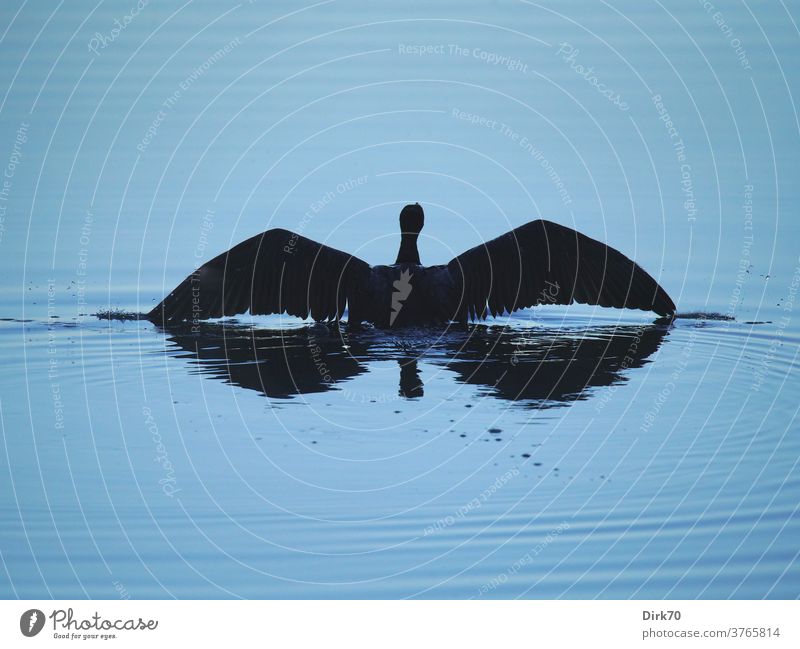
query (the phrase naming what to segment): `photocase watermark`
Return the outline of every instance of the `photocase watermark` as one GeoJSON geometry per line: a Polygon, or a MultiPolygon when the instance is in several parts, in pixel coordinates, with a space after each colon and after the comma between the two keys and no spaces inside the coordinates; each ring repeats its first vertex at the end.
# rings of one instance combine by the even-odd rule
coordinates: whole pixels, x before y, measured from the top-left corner
{"type": "Polygon", "coordinates": [[[399,43],[398,48],[398,54],[421,57],[430,56],[454,56],[474,59],[488,65],[502,67],[511,72],[519,72],[526,74],[529,66],[520,59],[477,47],[473,48],[462,46],[458,44],[415,44],[399,43]]]}
{"type": "MultiPolygon", "coordinates": [[[[520,362],[520,358],[524,356],[525,350],[530,344],[534,344],[538,339],[539,334],[535,332],[522,331],[514,343],[514,350],[510,359],[511,364],[515,366],[520,362]]],[[[541,290],[537,305],[557,304],[560,291],[560,286],[558,282],[552,282],[545,279],[545,285],[541,290]]]]}
{"type": "Polygon", "coordinates": [[[208,207],[202,219],[198,241],[195,247],[194,254],[195,258],[199,259],[203,258],[208,244],[208,236],[214,226],[215,209],[212,207],[208,207]]]}
{"type": "Polygon", "coordinates": [[[742,245],[734,284],[725,315],[732,320],[741,301],[741,293],[752,265],[751,258],[751,249],[754,243],[752,201],[754,186],[747,183],[744,187],[744,199],[743,208],[744,212],[743,235],[742,245]]]}
{"type": "MultiPolygon", "coordinates": [[[[190,274],[191,308],[190,325],[191,323],[190,333],[195,334],[200,333],[200,325],[202,318],[201,298],[202,286],[202,281],[199,267],[190,274]]],[[[197,243],[194,250],[194,257],[199,260],[203,258],[208,244],[208,236],[214,226],[215,208],[212,206],[206,210],[201,222],[197,243]]]]}
{"type": "Polygon", "coordinates": [[[355,392],[346,387],[341,390],[342,395],[344,399],[353,403],[367,404],[368,403],[378,403],[382,404],[406,400],[406,398],[396,392],[388,393],[384,392],[380,393],[355,392]]]}
{"type": "Polygon", "coordinates": [[[132,7],[129,12],[120,19],[114,19],[112,28],[106,33],[95,32],[88,44],[88,50],[94,54],[98,55],[115,41],[134,20],[143,9],[149,4],[149,0],[138,0],[137,4],[132,7]]]}
{"type": "Polygon", "coordinates": [[[242,38],[237,36],[216,51],[181,81],[170,96],[162,102],[161,106],[136,148],[140,153],[144,153],[158,133],[159,129],[168,116],[170,111],[178,104],[184,93],[190,89],[192,85],[202,77],[218,62],[242,43],[242,38]]]}
{"type": "MultiPolygon", "coordinates": [[[[194,270],[190,276],[191,296],[191,315],[190,320],[191,326],[190,331],[193,335],[200,333],[201,311],[201,296],[202,286],[199,268],[194,270]]],[[[194,257],[199,260],[203,258],[208,244],[208,236],[214,225],[214,221],[215,211],[213,207],[209,207],[202,219],[197,243],[194,250],[194,257]]]]}
{"type": "Polygon", "coordinates": [[[118,595],[120,599],[125,600],[130,600],[131,597],[127,589],[121,581],[117,580],[113,580],[112,584],[113,584],[118,595]]]}
{"type": "MultiPolygon", "coordinates": [[[[620,365],[620,370],[627,370],[636,362],[638,351],[642,336],[648,325],[642,325],[636,329],[620,365]]],[[[615,383],[606,386],[595,407],[596,412],[600,412],[611,399],[619,387],[619,384],[615,383]]]]}
{"type": "Polygon", "coordinates": [[[571,70],[581,77],[601,95],[620,110],[624,112],[629,110],[629,106],[627,102],[623,100],[620,93],[610,88],[599,80],[595,73],[594,67],[587,67],[577,61],[577,58],[581,51],[568,42],[560,42],[559,48],[556,52],[556,56],[561,56],[562,60],[568,64],[571,70]]]}
{"type": "MultiPolygon", "coordinates": [[[[759,392],[764,384],[770,369],[778,353],[778,349],[783,343],[783,336],[791,322],[798,290],[800,286],[800,257],[786,289],[786,295],[777,303],[781,308],[781,315],[777,323],[767,350],[753,373],[753,383],[749,388],[754,392],[759,392]]],[[[745,231],[753,230],[753,200],[752,195],[753,185],[745,185],[745,192],[742,207],[744,211],[745,225],[745,231]]],[[[749,246],[748,249],[747,261],[749,265],[749,246]]],[[[746,260],[741,259],[739,265],[741,269],[741,263],[746,260]]],[[[752,236],[749,241],[752,245],[752,236]]]]}
{"type": "Polygon", "coordinates": [[[160,621],[152,619],[146,620],[142,618],[116,619],[107,619],[96,612],[89,618],[77,618],[72,608],[54,610],[47,617],[41,609],[30,609],[21,614],[19,624],[21,633],[27,637],[34,637],[42,631],[48,617],[52,622],[53,639],[62,640],[110,640],[118,638],[116,632],[125,631],[151,631],[157,629],[160,621]],[[112,630],[116,633],[107,633],[112,630]],[[93,633],[97,631],[103,633],[93,633]]]}
{"type": "MultiPolygon", "coordinates": [[[[751,265],[751,249],[754,243],[753,228],[753,201],[754,185],[747,182],[744,186],[744,195],[742,204],[743,216],[743,236],[741,252],[734,283],[726,311],[720,318],[720,327],[727,330],[735,320],[735,313],[741,301],[742,290],[747,279],[751,265]]],[[[645,415],[640,428],[641,433],[649,431],[672,393],[676,389],[678,381],[688,365],[697,336],[696,329],[692,328],[690,332],[677,366],[664,386],[655,397],[652,405],[645,415]]]]}
{"type": "Polygon", "coordinates": [[[190,276],[191,298],[191,316],[190,318],[191,326],[190,330],[192,334],[200,333],[200,326],[202,311],[200,303],[201,301],[201,278],[199,269],[195,269],[190,276]]]}
{"type": "Polygon", "coordinates": [[[405,302],[410,295],[413,289],[411,282],[413,275],[408,269],[401,271],[400,278],[393,282],[393,290],[391,300],[390,327],[393,325],[397,317],[402,309],[405,302]]]}
{"type": "Polygon", "coordinates": [[[27,637],[34,637],[41,631],[44,626],[46,618],[44,613],[38,609],[29,609],[22,614],[20,618],[20,630],[23,635],[27,637]]]}
{"type": "Polygon", "coordinates": [[[798,258],[797,263],[789,283],[785,297],[780,303],[781,309],[781,314],[778,320],[766,354],[762,358],[754,373],[754,379],[751,389],[754,393],[760,391],[765,381],[770,368],[774,361],[780,346],[784,344],[784,335],[791,322],[800,284],[800,258],[798,258]]]}
{"type": "Polygon", "coordinates": [[[152,619],[146,620],[140,617],[124,619],[107,619],[95,611],[93,615],[87,618],[77,617],[73,609],[55,609],[47,617],[40,609],[31,609],[23,613],[20,619],[20,630],[24,636],[31,637],[41,632],[46,622],[46,617],[52,621],[53,638],[59,640],[109,640],[118,638],[117,632],[138,631],[152,631],[158,628],[159,621],[152,619]]]}
{"type": "Polygon", "coordinates": [[[160,465],[164,471],[164,476],[158,480],[164,494],[172,498],[177,493],[182,490],[176,487],[177,484],[174,467],[169,457],[157,424],[149,407],[143,405],[142,413],[145,418],[145,424],[150,434],[155,447],[156,454],[154,461],[160,465]]]}
{"type": "Polygon", "coordinates": [[[308,347],[312,361],[323,382],[329,385],[333,384],[334,380],[322,355],[323,351],[323,347],[317,342],[317,335],[310,329],[308,336],[308,347]]]}
{"type": "Polygon", "coordinates": [[[336,184],[335,188],[326,192],[322,196],[311,202],[297,229],[302,232],[308,222],[330,205],[336,198],[350,191],[367,183],[368,179],[368,175],[361,175],[345,180],[336,184]]]}
{"type": "Polygon", "coordinates": [[[508,582],[509,578],[516,574],[525,567],[533,564],[536,557],[545,549],[554,542],[566,531],[570,528],[569,522],[564,521],[550,531],[541,542],[537,543],[533,548],[520,558],[513,563],[509,568],[492,579],[479,587],[477,595],[482,596],[494,590],[508,582]]]}
{"type": "MultiPolygon", "coordinates": [[[[202,317],[201,299],[202,287],[200,268],[196,268],[190,275],[191,307],[190,326],[190,332],[193,334],[199,334],[202,317]]],[[[194,251],[194,258],[200,260],[205,256],[205,252],[208,245],[208,236],[214,226],[215,209],[212,207],[207,208],[201,222],[199,235],[194,251]]]]}
{"type": "Polygon", "coordinates": [[[334,188],[327,191],[321,196],[311,202],[300,220],[297,224],[291,237],[282,250],[287,254],[293,254],[300,236],[314,219],[338,197],[367,183],[368,179],[368,175],[360,175],[340,182],[334,188]]]}
{"type": "Polygon", "coordinates": [[[712,19],[719,29],[722,34],[727,38],[729,46],[734,50],[735,55],[743,69],[747,71],[751,71],[752,67],[748,57],[747,52],[739,38],[735,34],[734,30],[726,20],[722,12],[717,10],[713,3],[706,0],[698,0],[699,4],[712,19]]]}
{"type": "Polygon", "coordinates": [[[503,122],[492,119],[454,107],[451,112],[452,118],[497,132],[510,140],[522,149],[540,165],[560,196],[562,203],[566,206],[572,204],[572,199],[563,181],[549,160],[539,148],[530,139],[503,122]]]}
{"type": "Polygon", "coordinates": [[[23,159],[23,148],[28,140],[28,132],[30,125],[28,122],[22,121],[17,129],[9,158],[3,170],[2,179],[0,183],[0,244],[2,242],[6,227],[7,206],[17,169],[23,159]]]}
{"type": "Polygon", "coordinates": [[[78,319],[85,317],[87,309],[87,301],[86,297],[87,287],[87,282],[86,278],[88,270],[89,248],[95,219],[92,205],[86,211],[79,233],[78,242],[77,262],[75,271],[76,279],[74,280],[77,301],[76,306],[78,319]]]}
{"type": "Polygon", "coordinates": [[[48,279],[47,286],[48,346],[48,367],[47,374],[52,400],[54,420],[54,429],[63,431],[65,423],[64,405],[59,378],[59,363],[56,330],[53,319],[56,314],[56,291],[54,279],[48,279]]]}
{"type": "Polygon", "coordinates": [[[447,528],[453,525],[458,521],[463,519],[471,512],[481,508],[488,500],[514,478],[520,474],[519,468],[513,467],[500,476],[477,496],[464,505],[460,507],[451,515],[446,516],[438,520],[425,528],[423,536],[427,536],[447,528]]]}
{"type": "Polygon", "coordinates": [[[654,398],[650,408],[646,411],[639,429],[641,433],[647,433],[652,427],[661,411],[671,395],[676,388],[681,377],[688,367],[696,339],[696,331],[692,330],[678,360],[677,366],[670,375],[669,379],[654,398]]]}
{"type": "Polygon", "coordinates": [[[680,185],[684,200],[683,205],[687,215],[687,221],[692,222],[696,221],[697,212],[692,175],[692,168],[687,158],[686,147],[675,124],[662,99],[661,94],[652,94],[651,100],[657,112],[659,120],[663,122],[674,151],[677,161],[680,166],[680,185]]]}

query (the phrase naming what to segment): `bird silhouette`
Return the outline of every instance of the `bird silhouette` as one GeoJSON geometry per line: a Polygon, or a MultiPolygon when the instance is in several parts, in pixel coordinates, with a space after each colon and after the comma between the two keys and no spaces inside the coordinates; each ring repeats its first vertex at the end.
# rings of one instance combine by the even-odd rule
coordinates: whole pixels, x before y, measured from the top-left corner
{"type": "Polygon", "coordinates": [[[163,324],[242,314],[285,314],[320,321],[340,320],[346,314],[350,326],[368,322],[380,328],[434,325],[482,319],[541,304],[570,304],[574,302],[611,307],[650,310],[662,316],[674,316],[675,306],[668,294],[643,268],[617,250],[565,226],[537,219],[468,250],[442,265],[422,266],[416,242],[424,224],[424,211],[418,203],[405,206],[400,213],[401,243],[395,264],[372,266],[356,257],[284,229],[271,229],[244,241],[199,267],[162,300],[146,317],[163,324]]]}

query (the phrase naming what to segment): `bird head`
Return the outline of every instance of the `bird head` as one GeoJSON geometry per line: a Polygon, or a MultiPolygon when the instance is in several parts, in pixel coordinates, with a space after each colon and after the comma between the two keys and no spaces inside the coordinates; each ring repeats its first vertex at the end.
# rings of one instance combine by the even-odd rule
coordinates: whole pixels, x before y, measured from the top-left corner
{"type": "Polygon", "coordinates": [[[404,235],[408,233],[415,234],[419,234],[423,228],[424,222],[424,213],[422,208],[418,203],[406,205],[400,213],[400,223],[401,231],[404,235]]]}

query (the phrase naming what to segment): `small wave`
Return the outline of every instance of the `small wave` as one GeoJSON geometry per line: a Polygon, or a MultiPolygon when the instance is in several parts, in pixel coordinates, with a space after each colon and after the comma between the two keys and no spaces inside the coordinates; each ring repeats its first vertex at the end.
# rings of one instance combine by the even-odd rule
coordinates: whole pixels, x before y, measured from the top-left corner
{"type": "Polygon", "coordinates": [[[702,320],[725,321],[735,321],[734,317],[729,315],[716,312],[698,312],[679,313],[675,315],[676,319],[702,320]]]}

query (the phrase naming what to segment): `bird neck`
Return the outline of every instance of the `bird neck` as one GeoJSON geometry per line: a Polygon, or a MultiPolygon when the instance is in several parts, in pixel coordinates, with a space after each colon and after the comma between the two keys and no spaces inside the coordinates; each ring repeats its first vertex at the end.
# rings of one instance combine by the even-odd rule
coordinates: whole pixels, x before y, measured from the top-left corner
{"type": "Polygon", "coordinates": [[[395,264],[408,263],[420,264],[420,259],[417,246],[418,233],[410,232],[404,232],[401,236],[401,244],[395,264]]]}

